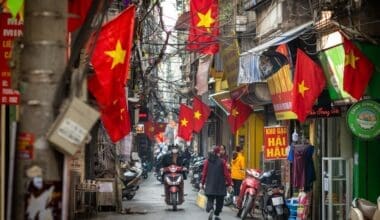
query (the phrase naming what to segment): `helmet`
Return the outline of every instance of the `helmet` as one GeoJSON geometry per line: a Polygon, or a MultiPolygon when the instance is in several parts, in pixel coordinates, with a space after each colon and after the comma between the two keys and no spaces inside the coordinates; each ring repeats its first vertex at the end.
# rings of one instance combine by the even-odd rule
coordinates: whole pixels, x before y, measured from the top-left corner
{"type": "Polygon", "coordinates": [[[261,174],[261,171],[258,169],[247,169],[246,172],[248,173],[246,174],[255,178],[259,178],[261,174]]]}

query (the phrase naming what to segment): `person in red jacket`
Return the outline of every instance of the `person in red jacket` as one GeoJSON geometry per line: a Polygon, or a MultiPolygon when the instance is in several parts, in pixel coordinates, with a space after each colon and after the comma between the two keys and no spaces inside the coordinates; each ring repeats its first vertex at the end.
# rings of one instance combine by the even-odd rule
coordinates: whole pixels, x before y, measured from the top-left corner
{"type": "Polygon", "coordinates": [[[219,219],[219,215],[222,211],[224,198],[227,192],[226,188],[227,186],[229,191],[232,190],[232,180],[225,161],[218,156],[220,149],[219,147],[215,147],[213,151],[214,152],[210,152],[207,160],[205,160],[204,166],[202,171],[201,188],[205,190],[205,194],[207,197],[207,201],[206,210],[209,214],[209,220],[213,219],[214,214],[215,215],[215,219],[219,219]],[[215,206],[213,205],[215,201],[215,206]]]}

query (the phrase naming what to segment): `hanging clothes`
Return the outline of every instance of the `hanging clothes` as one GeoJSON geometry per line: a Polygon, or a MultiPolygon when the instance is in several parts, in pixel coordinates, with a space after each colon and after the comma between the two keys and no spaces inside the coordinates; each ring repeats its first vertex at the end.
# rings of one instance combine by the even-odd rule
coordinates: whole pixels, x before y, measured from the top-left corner
{"type": "Polygon", "coordinates": [[[312,190],[312,185],[315,180],[316,180],[316,176],[314,164],[313,159],[314,150],[314,146],[310,145],[306,148],[306,156],[305,160],[306,166],[306,170],[305,176],[306,176],[305,180],[305,184],[304,191],[307,192],[311,190],[312,190]]]}
{"type": "Polygon", "coordinates": [[[293,186],[297,188],[304,188],[305,184],[305,180],[306,164],[305,160],[306,156],[306,147],[303,145],[295,145],[294,149],[293,164],[293,186]]]}
{"type": "Polygon", "coordinates": [[[308,145],[300,144],[295,145],[291,145],[289,150],[288,159],[292,164],[293,171],[292,176],[292,183],[295,188],[302,188],[306,193],[312,189],[312,184],[316,179],[315,169],[313,160],[314,146],[307,144],[308,145]]]}

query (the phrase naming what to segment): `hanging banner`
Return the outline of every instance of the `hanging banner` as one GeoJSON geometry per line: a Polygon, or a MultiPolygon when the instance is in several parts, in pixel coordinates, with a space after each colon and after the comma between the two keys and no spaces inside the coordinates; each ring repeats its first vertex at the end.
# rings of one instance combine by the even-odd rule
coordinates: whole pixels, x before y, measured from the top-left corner
{"type": "Polygon", "coordinates": [[[273,75],[268,78],[267,81],[270,93],[272,97],[272,101],[275,113],[276,119],[278,120],[282,120],[297,119],[297,115],[292,111],[291,112],[292,106],[292,92],[293,84],[291,80],[291,71],[288,63],[281,68],[273,75]]]}
{"type": "Polygon", "coordinates": [[[12,44],[14,40],[22,35],[23,21],[16,18],[12,18],[12,15],[9,13],[0,13],[0,32],[1,30],[0,39],[1,44],[0,49],[0,104],[13,105],[19,103],[20,95],[18,91],[11,89],[11,74],[9,66],[9,61],[11,57],[12,44]]]}
{"type": "Polygon", "coordinates": [[[337,46],[320,52],[318,55],[321,65],[327,81],[327,88],[329,92],[331,100],[342,100],[351,98],[349,94],[343,91],[343,81],[344,63],[345,55],[343,45],[337,46]]]}
{"type": "Polygon", "coordinates": [[[283,126],[271,126],[269,127],[264,127],[264,158],[265,160],[286,159],[287,155],[286,150],[288,146],[288,132],[287,127],[283,126]]]}
{"type": "Polygon", "coordinates": [[[237,84],[239,72],[239,65],[240,55],[238,43],[236,40],[232,43],[227,45],[226,44],[222,44],[221,56],[223,65],[223,69],[225,74],[223,75],[227,80],[229,88],[230,92],[231,91],[238,87],[238,82],[237,84]]]}

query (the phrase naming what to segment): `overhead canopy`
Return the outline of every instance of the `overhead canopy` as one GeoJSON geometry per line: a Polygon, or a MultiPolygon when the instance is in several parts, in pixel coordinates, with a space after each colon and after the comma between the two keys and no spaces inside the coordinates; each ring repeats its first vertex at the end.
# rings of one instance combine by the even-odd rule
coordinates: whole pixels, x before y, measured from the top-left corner
{"type": "Polygon", "coordinates": [[[229,91],[223,91],[221,92],[220,92],[209,95],[209,98],[212,102],[213,103],[221,109],[222,109],[225,114],[228,115],[231,109],[232,101],[229,91]]]}
{"type": "Polygon", "coordinates": [[[282,33],[268,41],[257,46],[241,54],[241,56],[243,56],[249,53],[260,53],[272,46],[280,45],[281,44],[286,43],[296,38],[301,35],[307,31],[312,27],[314,21],[310,21],[297,27],[286,32],[282,33]]]}

